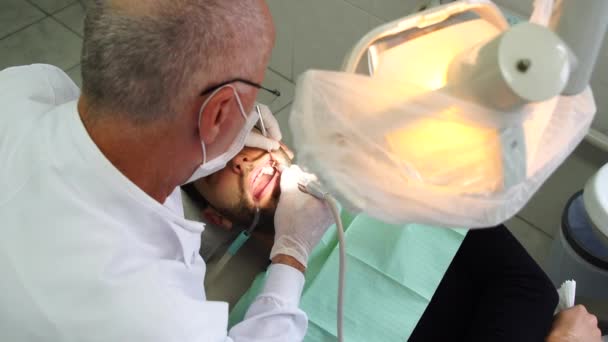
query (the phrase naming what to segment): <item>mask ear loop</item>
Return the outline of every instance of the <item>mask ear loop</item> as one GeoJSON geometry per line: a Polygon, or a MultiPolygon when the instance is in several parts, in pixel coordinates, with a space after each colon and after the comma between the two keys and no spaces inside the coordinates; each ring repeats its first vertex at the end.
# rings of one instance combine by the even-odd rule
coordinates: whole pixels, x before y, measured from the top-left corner
{"type": "Polygon", "coordinates": [[[244,107],[241,100],[239,95],[234,86],[230,85],[228,85],[233,91],[238,105],[240,109],[241,114],[245,120],[246,122],[247,120],[247,116],[245,112],[244,107]]]}
{"type": "Polygon", "coordinates": [[[203,161],[201,165],[202,165],[206,164],[207,160],[206,155],[206,148],[205,143],[201,141],[203,156],[203,161]]]}

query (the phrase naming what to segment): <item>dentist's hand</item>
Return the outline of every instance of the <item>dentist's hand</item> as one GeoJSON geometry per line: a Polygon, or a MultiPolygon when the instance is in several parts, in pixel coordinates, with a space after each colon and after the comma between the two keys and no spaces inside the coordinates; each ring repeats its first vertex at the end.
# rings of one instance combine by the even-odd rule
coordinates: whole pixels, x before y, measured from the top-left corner
{"type": "Polygon", "coordinates": [[[270,256],[273,261],[279,256],[291,256],[306,268],[309,255],[321,239],[328,228],[334,223],[331,211],[325,203],[308,194],[302,193],[297,185],[304,180],[314,178],[313,175],[305,173],[297,165],[293,165],[283,171],[281,177],[281,194],[275,215],[275,242],[270,256]]]}
{"type": "MultiPolygon", "coordinates": [[[[268,107],[262,104],[256,103],[256,105],[260,107],[260,115],[267,133],[267,137],[256,130],[251,131],[244,144],[249,147],[259,148],[268,151],[274,151],[280,148],[280,144],[279,142],[282,138],[282,134],[278,122],[268,107]]],[[[250,115],[258,116],[258,115],[255,105],[253,111],[250,115]]],[[[262,129],[262,123],[258,121],[257,127],[262,129]]]]}

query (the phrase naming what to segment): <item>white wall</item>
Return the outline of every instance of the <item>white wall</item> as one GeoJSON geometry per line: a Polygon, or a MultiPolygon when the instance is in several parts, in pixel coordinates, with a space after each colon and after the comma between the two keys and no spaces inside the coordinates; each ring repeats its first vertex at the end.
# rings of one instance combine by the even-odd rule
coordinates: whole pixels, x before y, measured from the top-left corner
{"type": "MultiPolygon", "coordinates": [[[[346,54],[356,41],[372,28],[384,22],[404,16],[412,12],[420,1],[413,0],[268,0],[277,26],[278,37],[270,68],[293,83],[299,74],[309,68],[338,69],[346,54]]],[[[549,236],[553,236],[559,224],[561,211],[569,196],[583,187],[586,180],[602,165],[608,162],[608,154],[584,142],[559,170],[547,182],[531,202],[520,214],[519,221],[538,228],[549,236]]],[[[599,108],[598,117],[604,118],[608,132],[608,42],[593,78],[593,83],[599,108]]],[[[531,11],[532,0],[498,0],[499,5],[505,5],[508,9],[525,15],[531,11]]],[[[285,125],[289,111],[288,107],[278,115],[280,121],[285,125]]],[[[285,140],[290,141],[289,135],[285,140]]]]}
{"type": "Polygon", "coordinates": [[[272,12],[277,26],[277,42],[271,63],[271,68],[288,79],[294,81],[297,76],[304,71],[311,68],[324,69],[338,69],[342,63],[344,57],[355,42],[371,29],[385,21],[395,19],[406,15],[412,11],[417,1],[389,0],[268,0],[272,12]]]}
{"type": "MultiPolygon", "coordinates": [[[[386,21],[404,16],[412,11],[415,1],[387,0],[267,0],[273,15],[277,29],[277,39],[270,65],[271,71],[279,75],[286,80],[294,84],[298,76],[304,71],[312,68],[334,70],[339,69],[345,56],[350,49],[365,33],[386,21]]],[[[280,111],[277,115],[282,127],[288,127],[289,106],[280,111]]],[[[290,144],[292,140],[289,132],[285,132],[284,142],[290,144]]]]}

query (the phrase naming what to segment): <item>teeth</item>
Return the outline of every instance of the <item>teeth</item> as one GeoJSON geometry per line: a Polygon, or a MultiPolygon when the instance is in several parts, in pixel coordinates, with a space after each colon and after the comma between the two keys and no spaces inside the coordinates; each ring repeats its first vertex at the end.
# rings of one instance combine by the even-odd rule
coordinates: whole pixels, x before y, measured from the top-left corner
{"type": "Polygon", "coordinates": [[[261,172],[261,174],[272,175],[274,175],[275,169],[273,167],[267,166],[269,167],[264,167],[261,172]]]}

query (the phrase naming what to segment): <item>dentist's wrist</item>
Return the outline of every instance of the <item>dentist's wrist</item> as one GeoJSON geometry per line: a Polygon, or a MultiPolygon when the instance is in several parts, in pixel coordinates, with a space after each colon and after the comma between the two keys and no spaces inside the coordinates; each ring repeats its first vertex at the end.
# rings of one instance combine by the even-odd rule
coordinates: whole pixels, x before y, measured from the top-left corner
{"type": "Polygon", "coordinates": [[[305,272],[306,268],[306,267],[295,258],[291,256],[284,254],[278,254],[272,258],[272,263],[275,264],[283,264],[294,268],[303,273],[305,272]]]}

